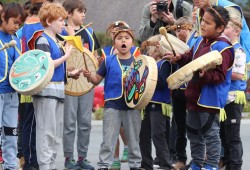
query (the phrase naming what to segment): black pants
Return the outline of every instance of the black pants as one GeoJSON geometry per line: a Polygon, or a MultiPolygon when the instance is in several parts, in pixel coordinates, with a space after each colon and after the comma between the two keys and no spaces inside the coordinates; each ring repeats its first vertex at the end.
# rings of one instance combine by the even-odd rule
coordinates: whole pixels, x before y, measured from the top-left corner
{"type": "Polygon", "coordinates": [[[187,116],[186,109],[186,102],[185,91],[180,89],[178,89],[173,91],[172,96],[173,115],[174,120],[176,124],[176,131],[177,129],[176,136],[176,155],[177,161],[182,161],[180,162],[186,163],[187,158],[186,151],[187,140],[186,133],[186,114],[187,116]]]}
{"type": "Polygon", "coordinates": [[[243,109],[244,105],[231,102],[225,106],[225,110],[226,112],[227,118],[224,123],[224,126],[225,142],[222,142],[224,149],[224,157],[226,161],[226,170],[241,170],[242,163],[243,149],[242,143],[240,135],[240,126],[242,114],[243,109]]]}
{"type": "Polygon", "coordinates": [[[25,162],[24,169],[28,169],[32,166],[33,167],[38,167],[36,151],[36,124],[34,112],[34,108],[33,103],[26,103],[26,111],[24,115],[23,126],[22,138],[23,138],[22,146],[24,158],[25,158],[25,162]]]}
{"type": "MultiPolygon", "coordinates": [[[[18,138],[17,145],[18,149],[17,158],[21,158],[23,156],[22,147],[22,132],[23,126],[24,116],[26,108],[26,104],[24,103],[19,103],[18,110],[18,138]]],[[[20,97],[19,100],[20,102],[20,97]]]]}
{"type": "Polygon", "coordinates": [[[161,111],[147,111],[146,109],[146,112],[143,120],[142,120],[140,136],[140,146],[142,158],[142,162],[141,164],[142,168],[144,168],[148,170],[153,170],[153,163],[151,143],[151,138],[153,142],[156,150],[156,155],[159,160],[161,164],[160,165],[161,167],[165,167],[165,169],[170,169],[172,168],[169,151],[167,143],[165,136],[166,126],[166,117],[163,115],[161,111]]]}

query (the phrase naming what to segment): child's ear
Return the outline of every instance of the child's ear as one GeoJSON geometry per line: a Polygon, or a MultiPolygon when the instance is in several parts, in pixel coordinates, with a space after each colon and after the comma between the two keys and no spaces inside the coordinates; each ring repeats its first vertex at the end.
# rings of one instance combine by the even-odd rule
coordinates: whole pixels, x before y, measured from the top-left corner
{"type": "Polygon", "coordinates": [[[220,34],[225,30],[225,26],[223,25],[222,25],[217,28],[217,32],[220,34]]]}
{"type": "Polygon", "coordinates": [[[72,17],[72,13],[71,12],[67,12],[68,14],[67,18],[68,18],[72,17]]]}
{"type": "Polygon", "coordinates": [[[5,13],[3,13],[5,12],[1,13],[1,21],[5,21],[5,17],[4,19],[5,13]]]}
{"type": "Polygon", "coordinates": [[[49,22],[49,18],[47,18],[46,21],[47,25],[50,26],[52,24],[49,22]]]}

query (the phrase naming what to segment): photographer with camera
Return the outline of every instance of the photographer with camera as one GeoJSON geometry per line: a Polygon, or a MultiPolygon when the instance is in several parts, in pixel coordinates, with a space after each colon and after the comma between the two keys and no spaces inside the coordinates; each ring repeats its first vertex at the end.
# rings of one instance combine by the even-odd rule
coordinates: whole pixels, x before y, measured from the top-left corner
{"type": "Polygon", "coordinates": [[[139,30],[141,42],[142,41],[144,41],[154,35],[159,34],[159,28],[162,26],[173,25],[175,22],[175,20],[183,16],[191,17],[192,7],[188,2],[181,0],[154,0],[149,3],[145,5],[143,10],[141,23],[140,26],[140,32],[139,30]]]}

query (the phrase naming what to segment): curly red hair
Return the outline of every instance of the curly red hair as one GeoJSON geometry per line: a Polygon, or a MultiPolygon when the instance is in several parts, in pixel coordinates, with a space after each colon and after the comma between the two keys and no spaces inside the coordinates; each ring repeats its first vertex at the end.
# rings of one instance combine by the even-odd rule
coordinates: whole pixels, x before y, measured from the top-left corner
{"type": "Polygon", "coordinates": [[[67,15],[67,13],[63,7],[62,5],[55,3],[50,3],[43,5],[40,10],[38,15],[39,15],[40,20],[41,24],[45,27],[48,27],[47,21],[50,22],[51,22],[58,19],[58,18],[63,17],[61,18],[66,19],[67,15]]]}

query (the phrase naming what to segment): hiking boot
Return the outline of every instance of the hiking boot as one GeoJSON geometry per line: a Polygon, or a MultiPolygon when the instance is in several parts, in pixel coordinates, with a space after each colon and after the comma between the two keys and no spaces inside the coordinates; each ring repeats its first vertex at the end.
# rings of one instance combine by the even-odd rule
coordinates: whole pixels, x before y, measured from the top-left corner
{"type": "Polygon", "coordinates": [[[121,160],[121,162],[127,162],[128,160],[128,149],[126,148],[124,148],[123,153],[121,160]]]}
{"type": "Polygon", "coordinates": [[[182,169],[186,167],[184,166],[186,166],[184,162],[178,161],[174,164],[174,168],[177,169],[182,169]]]}
{"type": "Polygon", "coordinates": [[[80,167],[85,170],[95,170],[95,168],[91,166],[87,160],[88,159],[84,159],[82,160],[78,160],[77,162],[80,167]]]}
{"type": "Polygon", "coordinates": [[[119,160],[117,161],[113,161],[113,162],[110,168],[108,169],[111,170],[120,170],[121,166],[121,162],[119,160]]]}
{"type": "Polygon", "coordinates": [[[74,159],[67,159],[69,160],[65,160],[65,165],[64,163],[65,167],[65,170],[81,170],[81,167],[76,163],[74,159]]]}
{"type": "Polygon", "coordinates": [[[23,168],[23,167],[25,163],[24,155],[23,157],[22,155],[19,159],[19,168],[23,168]]]}

